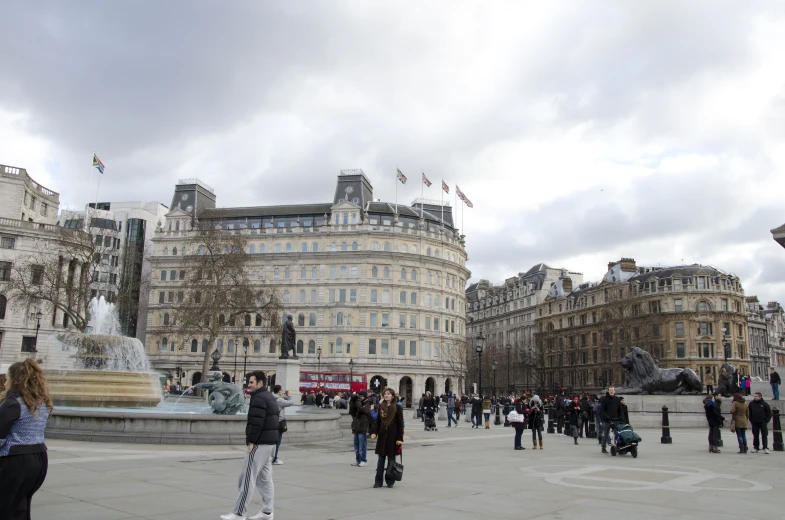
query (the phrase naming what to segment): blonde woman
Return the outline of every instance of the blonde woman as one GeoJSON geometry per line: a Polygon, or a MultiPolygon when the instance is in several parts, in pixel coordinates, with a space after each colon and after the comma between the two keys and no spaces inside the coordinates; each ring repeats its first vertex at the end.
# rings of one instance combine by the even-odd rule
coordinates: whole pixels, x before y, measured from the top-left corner
{"type": "Polygon", "coordinates": [[[30,359],[12,364],[8,369],[6,389],[0,398],[0,467],[0,520],[29,520],[31,516],[31,503],[33,495],[42,485],[47,474],[48,464],[47,450],[44,440],[44,432],[49,414],[53,407],[52,402],[46,387],[44,374],[36,362],[30,359]]]}

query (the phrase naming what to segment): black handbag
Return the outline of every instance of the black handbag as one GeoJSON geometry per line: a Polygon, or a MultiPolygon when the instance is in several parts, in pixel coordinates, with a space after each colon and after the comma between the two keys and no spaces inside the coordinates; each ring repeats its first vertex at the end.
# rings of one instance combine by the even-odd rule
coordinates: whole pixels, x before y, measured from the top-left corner
{"type": "Polygon", "coordinates": [[[285,419],[279,421],[279,431],[280,433],[284,433],[288,431],[287,423],[285,419]]]}
{"type": "Polygon", "coordinates": [[[402,461],[402,449],[400,455],[401,457],[401,463],[397,462],[397,456],[394,460],[392,465],[389,471],[391,477],[396,481],[402,481],[404,468],[402,461]]]}

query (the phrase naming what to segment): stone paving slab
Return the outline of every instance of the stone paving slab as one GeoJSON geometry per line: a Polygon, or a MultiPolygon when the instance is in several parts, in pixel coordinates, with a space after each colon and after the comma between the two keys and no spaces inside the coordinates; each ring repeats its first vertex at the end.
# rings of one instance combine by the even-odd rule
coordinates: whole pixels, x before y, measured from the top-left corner
{"type": "MultiPolygon", "coordinates": [[[[595,439],[580,439],[577,447],[570,438],[554,434],[544,436],[545,450],[532,450],[530,431],[523,436],[524,451],[513,451],[513,429],[495,426],[491,430],[440,427],[439,432],[423,432],[419,421],[407,419],[404,481],[391,488],[372,489],[375,466],[373,443],[369,443],[369,467],[352,467],[351,439],[303,445],[287,443],[280,449],[284,465],[274,467],[276,519],[320,520],[373,518],[377,520],[458,519],[586,519],[628,516],[643,520],[668,518],[726,520],[742,518],[779,518],[785,510],[785,486],[782,482],[783,453],[736,455],[728,429],[722,431],[727,446],[720,455],[708,454],[705,429],[672,430],[673,445],[659,444],[660,430],[637,429],[643,438],[638,457],[602,455],[595,439]]],[[[241,446],[164,446],[88,443],[48,440],[52,462],[47,480],[34,500],[33,518],[52,520],[90,519],[113,520],[214,520],[231,509],[236,497],[236,483],[245,449],[241,446]]],[[[260,506],[258,493],[252,505],[252,515],[260,506]]]]}

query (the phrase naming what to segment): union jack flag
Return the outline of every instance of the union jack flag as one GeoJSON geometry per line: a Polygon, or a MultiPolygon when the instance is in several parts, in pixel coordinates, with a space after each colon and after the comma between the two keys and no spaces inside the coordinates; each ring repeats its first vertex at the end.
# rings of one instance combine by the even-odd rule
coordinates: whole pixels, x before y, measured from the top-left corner
{"type": "Polygon", "coordinates": [[[442,182],[442,188],[445,192],[449,194],[449,187],[443,180],[442,182]]]}
{"type": "Polygon", "coordinates": [[[428,180],[423,171],[422,176],[422,182],[428,187],[430,187],[432,183],[428,180]]]}
{"type": "Polygon", "coordinates": [[[401,169],[397,169],[397,179],[403,184],[405,184],[407,180],[406,176],[399,170],[401,169]]]}

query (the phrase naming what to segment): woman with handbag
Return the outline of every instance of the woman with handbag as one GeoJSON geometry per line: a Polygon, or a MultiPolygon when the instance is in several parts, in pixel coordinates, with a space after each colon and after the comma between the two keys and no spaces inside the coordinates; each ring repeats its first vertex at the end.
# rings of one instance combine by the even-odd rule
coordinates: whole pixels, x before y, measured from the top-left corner
{"type": "Polygon", "coordinates": [[[543,424],[543,405],[538,395],[535,395],[531,400],[529,404],[529,424],[532,430],[533,445],[533,449],[537,449],[537,440],[539,436],[539,447],[541,451],[543,448],[542,432],[543,424]]]}
{"type": "Polygon", "coordinates": [[[371,438],[377,440],[375,452],[378,456],[377,469],[373,488],[381,487],[384,479],[388,488],[393,487],[395,480],[392,475],[396,456],[403,443],[404,429],[403,409],[396,405],[396,392],[390,388],[386,388],[383,392],[383,399],[379,407],[379,416],[374,425],[374,429],[371,438]]]}
{"type": "Polygon", "coordinates": [[[749,411],[748,406],[742,395],[738,392],[733,394],[733,399],[730,410],[732,418],[731,423],[731,432],[735,431],[739,446],[739,454],[746,454],[748,450],[746,435],[746,431],[749,421],[749,411]]]}
{"type": "Polygon", "coordinates": [[[290,396],[288,390],[284,395],[281,385],[275,385],[272,389],[279,407],[279,433],[272,464],[277,465],[282,465],[283,461],[278,458],[278,453],[282,440],[283,435],[288,429],[285,416],[285,407],[293,405],[293,398],[290,396]]]}
{"type": "Polygon", "coordinates": [[[569,423],[572,436],[574,440],[574,445],[579,445],[577,440],[579,435],[581,415],[581,407],[577,395],[574,395],[568,406],[569,418],[569,423]]]}
{"type": "Polygon", "coordinates": [[[524,419],[528,413],[528,408],[524,399],[521,398],[516,401],[514,411],[518,416],[516,417],[517,421],[510,421],[515,430],[514,449],[517,450],[522,450],[526,449],[522,445],[521,440],[523,432],[525,428],[525,423],[524,419]]]}

